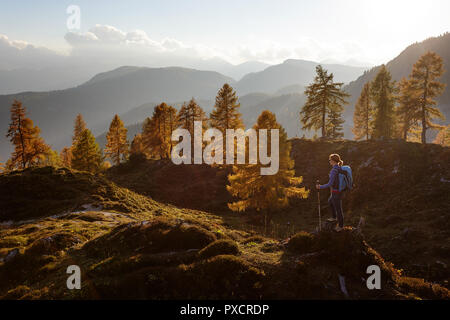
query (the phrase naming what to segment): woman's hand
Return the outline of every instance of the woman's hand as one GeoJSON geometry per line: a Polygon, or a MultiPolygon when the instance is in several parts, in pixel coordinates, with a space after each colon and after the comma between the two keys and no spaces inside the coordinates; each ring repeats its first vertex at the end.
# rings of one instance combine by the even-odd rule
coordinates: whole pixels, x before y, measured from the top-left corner
{"type": "Polygon", "coordinates": [[[316,189],[319,190],[320,188],[320,184],[316,184],[316,189]]]}

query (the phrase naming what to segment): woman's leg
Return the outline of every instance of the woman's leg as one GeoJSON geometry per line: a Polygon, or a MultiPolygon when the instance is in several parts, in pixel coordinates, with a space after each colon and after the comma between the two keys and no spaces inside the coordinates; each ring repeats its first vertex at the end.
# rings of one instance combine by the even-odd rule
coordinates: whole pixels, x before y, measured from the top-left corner
{"type": "Polygon", "coordinates": [[[339,225],[339,227],[343,228],[344,224],[344,219],[343,215],[342,204],[341,195],[339,194],[333,193],[331,197],[331,203],[332,201],[336,212],[336,213],[339,225]]]}
{"type": "Polygon", "coordinates": [[[331,194],[328,200],[328,202],[331,212],[333,220],[334,219],[336,219],[336,209],[334,204],[333,197],[331,194]]]}

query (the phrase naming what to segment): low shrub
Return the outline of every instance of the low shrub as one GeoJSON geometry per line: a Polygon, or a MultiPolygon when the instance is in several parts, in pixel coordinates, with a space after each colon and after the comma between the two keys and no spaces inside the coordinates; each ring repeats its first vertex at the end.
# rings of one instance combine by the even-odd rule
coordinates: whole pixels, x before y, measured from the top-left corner
{"type": "Polygon", "coordinates": [[[231,240],[218,240],[211,243],[200,251],[199,254],[200,258],[205,259],[215,256],[223,254],[237,255],[240,253],[239,248],[236,242],[231,240]]]}
{"type": "Polygon", "coordinates": [[[139,253],[152,253],[178,251],[192,249],[201,249],[216,240],[216,236],[211,232],[201,227],[187,224],[176,225],[168,219],[164,217],[159,217],[151,221],[124,224],[117,227],[107,234],[96,239],[88,243],[84,247],[89,255],[100,257],[105,257],[112,256],[119,253],[125,253],[139,249],[139,253]]]}
{"type": "Polygon", "coordinates": [[[245,244],[252,242],[257,243],[262,243],[266,241],[267,239],[261,236],[257,235],[256,236],[252,236],[245,239],[243,242],[245,244]]]}
{"type": "Polygon", "coordinates": [[[409,291],[411,291],[419,296],[423,298],[430,299],[441,299],[450,300],[450,291],[447,289],[439,285],[430,283],[423,280],[425,279],[406,277],[400,277],[397,281],[398,286],[402,289],[409,291]]]}
{"type": "Polygon", "coordinates": [[[191,271],[199,281],[196,285],[194,295],[198,298],[203,297],[223,299],[255,299],[259,298],[265,276],[264,271],[252,266],[246,261],[238,257],[230,255],[219,255],[202,262],[194,266],[191,271]]]}
{"type": "Polygon", "coordinates": [[[288,249],[293,252],[300,254],[303,254],[311,252],[314,248],[314,236],[311,234],[307,232],[302,231],[292,236],[288,243],[288,249]]]}

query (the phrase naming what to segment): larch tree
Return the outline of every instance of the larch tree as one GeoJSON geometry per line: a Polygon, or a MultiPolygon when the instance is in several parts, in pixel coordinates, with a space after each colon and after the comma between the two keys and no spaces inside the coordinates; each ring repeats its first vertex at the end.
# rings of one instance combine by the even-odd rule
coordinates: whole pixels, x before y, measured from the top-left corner
{"type": "Polygon", "coordinates": [[[41,166],[48,166],[59,167],[63,166],[62,161],[58,152],[49,148],[48,150],[39,161],[38,165],[41,166]]]}
{"type": "Polygon", "coordinates": [[[210,121],[211,127],[218,129],[222,133],[223,141],[223,147],[222,149],[225,156],[226,144],[226,129],[244,129],[244,127],[241,114],[239,112],[240,105],[238,102],[238,98],[235,91],[233,89],[229,84],[225,83],[221,89],[219,90],[215,100],[215,104],[213,110],[210,115],[210,121]]]}
{"type": "Polygon", "coordinates": [[[227,204],[232,211],[244,211],[251,208],[264,213],[265,224],[267,224],[267,217],[270,217],[273,211],[287,206],[290,198],[306,198],[309,192],[303,187],[298,187],[302,182],[302,177],[295,177],[294,162],[290,156],[291,145],[287,139],[287,135],[283,127],[277,122],[274,114],[269,111],[263,111],[257,120],[257,122],[253,127],[259,135],[259,129],[267,129],[268,152],[273,153],[271,143],[271,133],[270,129],[279,129],[279,169],[277,173],[273,175],[261,175],[261,170],[262,165],[259,160],[259,150],[258,153],[258,160],[256,164],[250,164],[234,165],[232,174],[228,176],[229,184],[227,187],[228,193],[240,200],[227,204]]]}
{"type": "Polygon", "coordinates": [[[72,146],[75,146],[81,134],[86,128],[86,124],[81,114],[78,114],[74,122],[74,134],[72,137],[72,146]]]}
{"type": "Polygon", "coordinates": [[[322,137],[328,137],[327,130],[327,115],[334,110],[335,115],[343,110],[343,106],[347,103],[346,98],[350,96],[344,91],[342,89],[343,83],[336,83],[333,79],[334,77],[332,73],[328,75],[328,72],[320,65],[316,67],[316,75],[313,83],[309,85],[305,91],[307,99],[306,103],[304,104],[300,113],[301,121],[303,125],[302,129],[311,130],[317,130],[321,129],[322,133],[322,137]]]}
{"type": "Polygon", "coordinates": [[[63,166],[67,168],[71,168],[72,154],[72,148],[68,147],[64,147],[61,151],[60,153],[60,157],[62,165],[63,166]]]}
{"type": "Polygon", "coordinates": [[[173,145],[171,138],[172,132],[177,128],[178,122],[176,109],[163,102],[159,105],[155,106],[153,114],[151,118],[147,118],[144,124],[142,134],[143,142],[148,154],[152,156],[156,156],[162,159],[170,158],[170,156],[173,145]]]}
{"type": "Polygon", "coordinates": [[[422,129],[421,138],[422,143],[426,144],[426,135],[427,129],[431,128],[438,129],[443,127],[432,122],[435,119],[439,119],[444,120],[445,118],[441,111],[435,106],[437,103],[434,99],[442,93],[446,85],[438,81],[444,72],[443,61],[440,56],[433,52],[427,52],[414,64],[412,72],[410,76],[411,85],[419,97],[420,111],[420,120],[422,129]]]}
{"type": "Polygon", "coordinates": [[[337,108],[331,108],[327,119],[327,129],[328,137],[329,137],[333,139],[338,139],[343,138],[344,134],[343,129],[344,120],[342,117],[342,113],[343,107],[339,105],[335,107],[337,108]]]}
{"type": "Polygon", "coordinates": [[[38,164],[48,151],[49,147],[40,136],[40,128],[34,125],[32,120],[26,116],[26,110],[20,101],[14,100],[11,109],[11,122],[8,131],[7,136],[14,146],[14,150],[10,159],[11,160],[9,165],[11,169],[16,168],[24,168],[38,164]]]}
{"type": "MultiPolygon", "coordinates": [[[[188,104],[184,103],[178,113],[178,126],[184,129],[188,130],[191,136],[191,150],[194,150],[194,121],[202,121],[202,136],[207,127],[207,118],[203,110],[197,103],[193,97],[188,104]]],[[[192,151],[191,156],[191,160],[193,164],[194,161],[194,154],[192,151]]]]}
{"type": "Polygon", "coordinates": [[[435,139],[433,142],[433,143],[442,145],[443,146],[450,147],[450,125],[447,125],[440,130],[435,139]]]}
{"type": "Polygon", "coordinates": [[[95,173],[101,170],[103,161],[103,157],[99,146],[94,137],[89,129],[85,129],[81,134],[77,142],[72,151],[72,168],[83,171],[88,171],[92,173],[95,173]]]}
{"type": "Polygon", "coordinates": [[[420,119],[420,99],[418,95],[418,91],[414,89],[410,80],[403,77],[399,84],[399,94],[397,99],[399,104],[396,110],[396,112],[398,123],[397,129],[399,138],[406,140],[410,140],[409,137],[414,136],[417,130],[418,122],[419,117],[420,119]]]}
{"type": "Polygon", "coordinates": [[[105,156],[110,157],[115,164],[119,165],[122,159],[126,159],[129,153],[129,144],[127,140],[127,130],[119,116],[116,114],[111,122],[109,130],[107,134],[107,141],[105,151],[105,156]]]}
{"type": "Polygon", "coordinates": [[[396,90],[395,81],[393,81],[391,75],[385,66],[383,64],[374,80],[372,81],[370,86],[371,98],[374,103],[375,116],[374,123],[373,137],[378,139],[388,138],[386,139],[392,138],[395,134],[395,98],[396,90]]]}
{"type": "Polygon", "coordinates": [[[353,118],[354,127],[353,127],[352,131],[355,137],[355,140],[360,140],[364,138],[369,141],[373,131],[374,112],[373,108],[370,95],[370,83],[366,83],[363,88],[361,92],[360,96],[355,106],[353,118]]]}
{"type": "Polygon", "coordinates": [[[144,154],[145,152],[143,141],[142,134],[136,134],[131,142],[130,153],[132,155],[144,154]]]}

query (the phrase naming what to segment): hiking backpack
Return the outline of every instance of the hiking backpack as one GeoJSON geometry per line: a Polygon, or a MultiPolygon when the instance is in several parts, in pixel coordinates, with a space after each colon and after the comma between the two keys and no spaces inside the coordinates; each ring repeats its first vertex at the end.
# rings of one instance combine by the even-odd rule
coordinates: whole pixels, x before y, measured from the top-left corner
{"type": "Polygon", "coordinates": [[[339,176],[338,174],[339,185],[339,189],[338,187],[339,192],[348,191],[352,190],[353,186],[352,170],[351,167],[346,165],[347,166],[341,166],[338,170],[339,176]]]}

